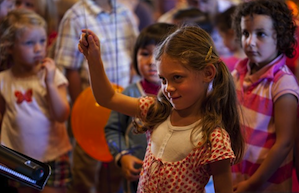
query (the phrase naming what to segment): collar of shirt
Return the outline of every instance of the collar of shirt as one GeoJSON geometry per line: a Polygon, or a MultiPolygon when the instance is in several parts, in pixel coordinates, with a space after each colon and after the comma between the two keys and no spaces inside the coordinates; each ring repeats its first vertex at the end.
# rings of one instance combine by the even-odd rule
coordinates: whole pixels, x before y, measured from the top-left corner
{"type": "Polygon", "coordinates": [[[246,81],[250,80],[250,82],[255,83],[260,81],[261,80],[266,79],[273,80],[276,73],[282,66],[286,64],[286,56],[282,54],[277,57],[277,58],[267,65],[255,73],[250,75],[250,68],[249,61],[247,58],[239,62],[236,67],[237,72],[242,76],[245,76],[246,81]]]}
{"type": "MultiPolygon", "coordinates": [[[[86,8],[89,10],[90,10],[90,12],[96,15],[103,13],[108,13],[102,9],[97,3],[96,5],[96,2],[92,0],[86,0],[85,3],[86,8]]],[[[119,4],[113,0],[111,1],[112,7],[112,11],[108,14],[114,13],[114,8],[117,6],[119,6],[119,4]]]]}

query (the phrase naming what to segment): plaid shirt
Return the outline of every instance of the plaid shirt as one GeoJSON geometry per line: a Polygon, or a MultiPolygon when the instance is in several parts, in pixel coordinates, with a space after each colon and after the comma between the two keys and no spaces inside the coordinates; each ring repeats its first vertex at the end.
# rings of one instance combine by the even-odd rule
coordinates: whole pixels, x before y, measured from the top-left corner
{"type": "MultiPolygon", "coordinates": [[[[248,58],[240,61],[236,66],[234,71],[232,72],[236,86],[236,90],[240,104],[242,114],[240,119],[242,127],[245,129],[246,150],[245,150],[242,162],[232,166],[232,175],[235,184],[240,182],[246,180],[254,174],[267,157],[276,142],[277,130],[276,132],[274,113],[274,104],[280,97],[286,94],[293,94],[298,100],[299,96],[299,88],[295,77],[286,65],[286,56],[281,55],[269,64],[265,66],[257,72],[250,74],[249,62],[248,58]]],[[[291,150],[284,160],[278,168],[272,168],[276,172],[263,185],[258,191],[261,192],[291,192],[292,184],[293,152],[291,150]]]]}
{"type": "Polygon", "coordinates": [[[107,13],[92,0],[81,0],[68,10],[65,15],[60,24],[56,48],[55,60],[59,68],[64,69],[76,69],[80,70],[81,81],[83,89],[89,86],[88,66],[83,54],[80,53],[77,47],[79,39],[81,34],[81,30],[87,27],[95,33],[99,37],[101,44],[102,59],[106,73],[110,81],[125,87],[129,84],[130,78],[130,67],[132,60],[132,52],[135,41],[138,34],[138,29],[133,16],[133,13],[120,4],[116,3],[111,13],[107,13]]]}

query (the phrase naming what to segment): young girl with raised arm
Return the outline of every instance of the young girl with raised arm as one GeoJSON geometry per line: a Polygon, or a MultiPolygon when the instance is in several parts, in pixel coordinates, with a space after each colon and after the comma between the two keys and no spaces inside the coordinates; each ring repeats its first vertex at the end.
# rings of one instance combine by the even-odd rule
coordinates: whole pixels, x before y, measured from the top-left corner
{"type": "Polygon", "coordinates": [[[180,28],[166,38],[156,51],[155,56],[158,74],[161,80],[161,91],[156,98],[148,97],[134,98],[115,92],[105,74],[100,53],[100,40],[89,30],[88,42],[84,37],[86,31],[84,29],[78,47],[87,59],[90,71],[90,78],[94,96],[99,104],[128,115],[140,118],[143,122],[134,122],[138,132],[144,132],[148,133],[149,141],[140,176],[137,192],[204,192],[204,188],[212,174],[216,192],[232,192],[231,164],[241,159],[243,148],[243,140],[240,128],[235,89],[232,77],[224,63],[220,60],[210,36],[202,28],[189,26],[180,28]]]}
{"type": "MultiPolygon", "coordinates": [[[[136,193],[140,170],[140,166],[142,165],[147,145],[146,135],[144,134],[136,135],[132,121],[132,117],[113,111],[112,111],[105,129],[106,139],[110,145],[110,151],[117,165],[121,167],[122,173],[126,180],[124,184],[125,192],[130,193],[136,193]]],[[[134,97],[139,97],[149,95],[155,97],[160,89],[160,80],[157,73],[157,69],[154,58],[154,51],[157,45],[163,41],[168,35],[176,29],[175,25],[163,23],[155,23],[143,29],[140,33],[136,41],[133,52],[133,67],[141,78],[141,80],[128,86],[123,92],[123,94],[134,97]]]]}
{"type": "Polygon", "coordinates": [[[243,160],[238,165],[233,166],[234,188],[235,192],[292,192],[292,184],[293,150],[295,134],[297,108],[299,93],[299,89],[296,79],[290,70],[286,65],[286,58],[294,56],[294,46],[296,42],[294,34],[296,28],[291,11],[288,8],[284,1],[278,0],[255,0],[246,3],[240,4],[235,13],[234,18],[234,24],[237,36],[247,57],[236,65],[233,75],[242,112],[245,116],[241,118],[241,124],[245,127],[246,137],[246,149],[243,160]]]}
{"type": "MultiPolygon", "coordinates": [[[[71,149],[71,147],[64,122],[66,121],[69,115],[70,109],[67,97],[67,80],[63,75],[55,66],[54,61],[49,58],[45,58],[47,41],[46,24],[43,18],[34,12],[29,10],[20,9],[11,11],[0,25],[0,31],[2,35],[0,41],[0,61],[7,61],[11,64],[10,68],[0,73],[0,111],[3,118],[1,120],[1,142],[3,145],[42,162],[49,164],[52,169],[52,173],[43,191],[44,192],[63,193],[70,178],[69,160],[68,153],[71,149]]],[[[27,187],[19,186],[19,193],[37,191],[27,187]]]]}

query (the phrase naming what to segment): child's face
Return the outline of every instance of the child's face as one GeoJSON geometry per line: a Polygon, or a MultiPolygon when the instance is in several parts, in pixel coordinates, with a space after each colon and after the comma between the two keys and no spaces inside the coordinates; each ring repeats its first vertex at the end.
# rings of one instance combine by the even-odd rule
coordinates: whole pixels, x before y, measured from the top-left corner
{"type": "Polygon", "coordinates": [[[16,8],[23,8],[35,11],[35,0],[16,0],[16,8]]]}
{"type": "Polygon", "coordinates": [[[137,54],[137,60],[139,72],[142,77],[148,81],[155,84],[159,84],[160,82],[160,80],[157,73],[157,68],[155,63],[154,54],[155,45],[153,44],[149,45],[147,45],[147,46],[143,48],[139,48],[137,54]]]}
{"type": "Polygon", "coordinates": [[[7,15],[9,11],[11,11],[14,7],[14,2],[15,4],[14,0],[4,0],[0,5],[0,21],[7,15]]]}
{"type": "Polygon", "coordinates": [[[266,15],[260,15],[254,14],[252,18],[251,16],[242,17],[241,21],[242,41],[242,46],[246,55],[252,63],[255,63],[260,66],[263,66],[269,63],[276,58],[278,54],[277,45],[276,35],[271,17],[266,15]]]}
{"type": "Polygon", "coordinates": [[[239,45],[236,41],[234,33],[235,32],[231,29],[230,29],[225,32],[219,30],[219,33],[223,41],[223,44],[232,52],[233,52],[237,51],[239,46],[237,45],[239,45]]]}
{"type": "Polygon", "coordinates": [[[187,68],[177,60],[171,58],[165,54],[163,54],[160,61],[157,62],[158,71],[161,81],[161,88],[164,95],[169,101],[172,104],[173,108],[180,111],[197,113],[199,108],[201,107],[202,102],[206,96],[207,90],[207,86],[206,79],[205,75],[203,71],[195,71],[187,68]]]}
{"type": "Polygon", "coordinates": [[[44,28],[39,26],[28,26],[19,35],[16,39],[14,44],[10,52],[12,56],[14,65],[19,66],[30,69],[38,64],[45,58],[46,54],[46,49],[47,37],[46,32],[44,28]]]}

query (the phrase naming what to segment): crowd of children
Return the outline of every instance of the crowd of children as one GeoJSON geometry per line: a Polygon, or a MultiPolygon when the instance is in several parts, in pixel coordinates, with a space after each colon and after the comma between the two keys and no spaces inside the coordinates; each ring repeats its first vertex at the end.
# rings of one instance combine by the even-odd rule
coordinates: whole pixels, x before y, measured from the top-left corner
{"type": "MultiPolygon", "coordinates": [[[[133,2],[113,0],[74,0],[65,13],[58,14],[58,0],[0,0],[0,118],[1,144],[51,166],[51,174],[45,187],[40,191],[6,178],[0,175],[0,188],[8,192],[28,193],[109,192],[100,189],[101,180],[98,176],[101,162],[92,158],[72,138],[69,120],[73,103],[82,91],[90,85],[97,103],[112,110],[108,121],[104,129],[107,142],[114,161],[109,164],[120,168],[114,171],[123,178],[121,187],[114,191],[127,193],[160,192],[279,192],[298,192],[299,161],[298,103],[299,93],[298,78],[293,74],[299,71],[298,63],[299,49],[297,21],[295,13],[284,0],[265,0],[235,1],[214,0],[208,1],[182,1],[168,13],[159,18],[147,15],[150,22],[144,23],[137,13],[138,1],[134,1],[134,9],[127,6],[133,2]],[[112,87],[111,82],[122,86],[124,90],[121,94],[112,87]],[[158,21],[153,24],[153,17],[158,21]],[[214,185],[207,189],[208,184],[214,185]]],[[[152,8],[148,1],[142,1],[141,5],[147,12],[152,8]]]]}

